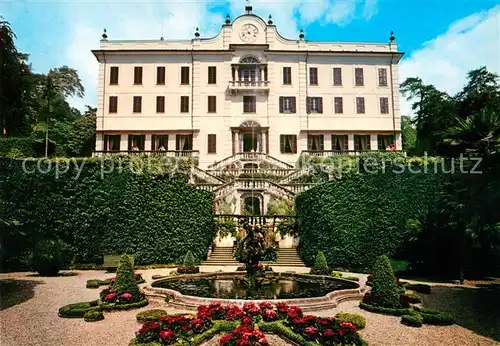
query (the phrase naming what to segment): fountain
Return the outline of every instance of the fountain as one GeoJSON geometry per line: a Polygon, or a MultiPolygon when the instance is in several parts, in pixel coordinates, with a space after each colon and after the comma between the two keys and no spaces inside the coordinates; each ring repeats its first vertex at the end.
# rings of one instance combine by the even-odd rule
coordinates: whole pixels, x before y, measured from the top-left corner
{"type": "Polygon", "coordinates": [[[361,299],[363,292],[355,282],[339,278],[324,276],[288,273],[277,273],[267,270],[260,262],[265,249],[265,244],[263,230],[259,225],[249,224],[247,220],[241,220],[242,227],[246,230],[246,235],[242,242],[241,260],[245,265],[245,272],[227,272],[205,273],[168,277],[157,280],[145,288],[146,294],[150,300],[168,301],[170,306],[191,310],[196,310],[199,305],[205,305],[217,300],[242,306],[248,299],[258,303],[259,301],[284,302],[290,305],[300,306],[305,311],[320,310],[334,308],[341,301],[351,299],[361,299]]]}

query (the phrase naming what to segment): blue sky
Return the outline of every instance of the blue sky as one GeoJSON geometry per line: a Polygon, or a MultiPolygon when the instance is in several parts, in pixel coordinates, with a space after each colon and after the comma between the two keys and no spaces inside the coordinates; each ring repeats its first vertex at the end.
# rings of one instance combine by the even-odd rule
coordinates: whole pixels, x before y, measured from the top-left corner
{"type": "MultiPolygon", "coordinates": [[[[285,37],[296,38],[301,27],[306,33],[306,39],[314,41],[334,41],[387,42],[391,30],[395,31],[399,48],[406,53],[399,67],[400,81],[410,76],[421,76],[425,81],[451,93],[457,92],[463,86],[465,72],[485,64],[491,71],[500,72],[500,4],[494,0],[318,0],[307,1],[293,0],[285,1],[253,0],[254,13],[266,18],[271,14],[278,29],[285,37]]],[[[154,39],[164,35],[166,39],[191,38],[195,27],[200,26],[202,37],[209,37],[217,34],[227,12],[233,18],[243,12],[246,3],[242,0],[194,1],[114,1],[81,0],[65,1],[10,1],[0,0],[0,15],[10,22],[17,36],[17,45],[20,51],[30,54],[30,60],[35,71],[44,72],[53,67],[68,65],[78,70],[86,88],[85,99],[76,99],[71,102],[80,109],[86,104],[96,105],[96,88],[97,65],[90,49],[97,48],[103,27],[108,29],[109,39],[154,39]]],[[[403,111],[407,112],[409,105],[403,101],[403,111]]]]}

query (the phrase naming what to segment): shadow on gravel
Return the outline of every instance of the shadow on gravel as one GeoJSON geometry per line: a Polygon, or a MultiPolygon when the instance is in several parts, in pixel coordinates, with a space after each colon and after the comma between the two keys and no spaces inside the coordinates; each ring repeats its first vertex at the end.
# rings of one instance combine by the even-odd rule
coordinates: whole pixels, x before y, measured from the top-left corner
{"type": "Polygon", "coordinates": [[[34,288],[38,285],[44,283],[40,281],[26,280],[0,279],[0,310],[3,310],[24,302],[34,297],[34,288]]]}
{"type": "Polygon", "coordinates": [[[488,337],[500,343],[500,287],[497,283],[476,285],[476,288],[472,287],[461,287],[433,286],[431,295],[421,294],[424,306],[441,310],[453,314],[457,324],[463,327],[473,331],[480,335],[488,337]]]}
{"type": "Polygon", "coordinates": [[[76,272],[59,272],[58,274],[50,276],[43,276],[37,273],[28,274],[25,276],[30,277],[69,277],[76,276],[79,274],[76,272]]]}

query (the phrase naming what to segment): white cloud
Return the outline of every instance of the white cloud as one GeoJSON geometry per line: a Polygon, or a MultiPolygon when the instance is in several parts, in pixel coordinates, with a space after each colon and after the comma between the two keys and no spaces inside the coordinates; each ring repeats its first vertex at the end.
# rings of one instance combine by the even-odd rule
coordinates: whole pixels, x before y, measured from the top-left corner
{"type": "MultiPolygon", "coordinates": [[[[466,81],[466,73],[471,70],[485,65],[490,71],[500,73],[500,5],[489,10],[470,15],[452,24],[445,33],[426,43],[401,62],[399,71],[400,83],[408,77],[420,77],[427,84],[432,84],[439,89],[454,94],[461,90],[466,81]]],[[[401,97],[401,114],[411,114],[411,103],[401,97]]]]}
{"type": "Polygon", "coordinates": [[[366,0],[365,3],[363,10],[363,17],[367,20],[371,19],[374,16],[378,13],[378,0],[366,0]]]}
{"type": "Polygon", "coordinates": [[[350,22],[354,18],[356,9],[356,0],[335,0],[331,5],[326,16],[326,21],[329,22],[334,23],[341,26],[346,24],[350,22]]]}

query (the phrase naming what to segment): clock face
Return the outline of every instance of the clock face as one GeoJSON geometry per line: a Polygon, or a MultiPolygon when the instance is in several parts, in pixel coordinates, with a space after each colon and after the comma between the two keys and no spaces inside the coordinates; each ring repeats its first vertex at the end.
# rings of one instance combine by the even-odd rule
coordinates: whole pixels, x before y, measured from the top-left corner
{"type": "Polygon", "coordinates": [[[253,42],[257,39],[258,31],[257,27],[251,24],[246,24],[241,28],[240,33],[240,37],[243,41],[248,42],[253,42]]]}

